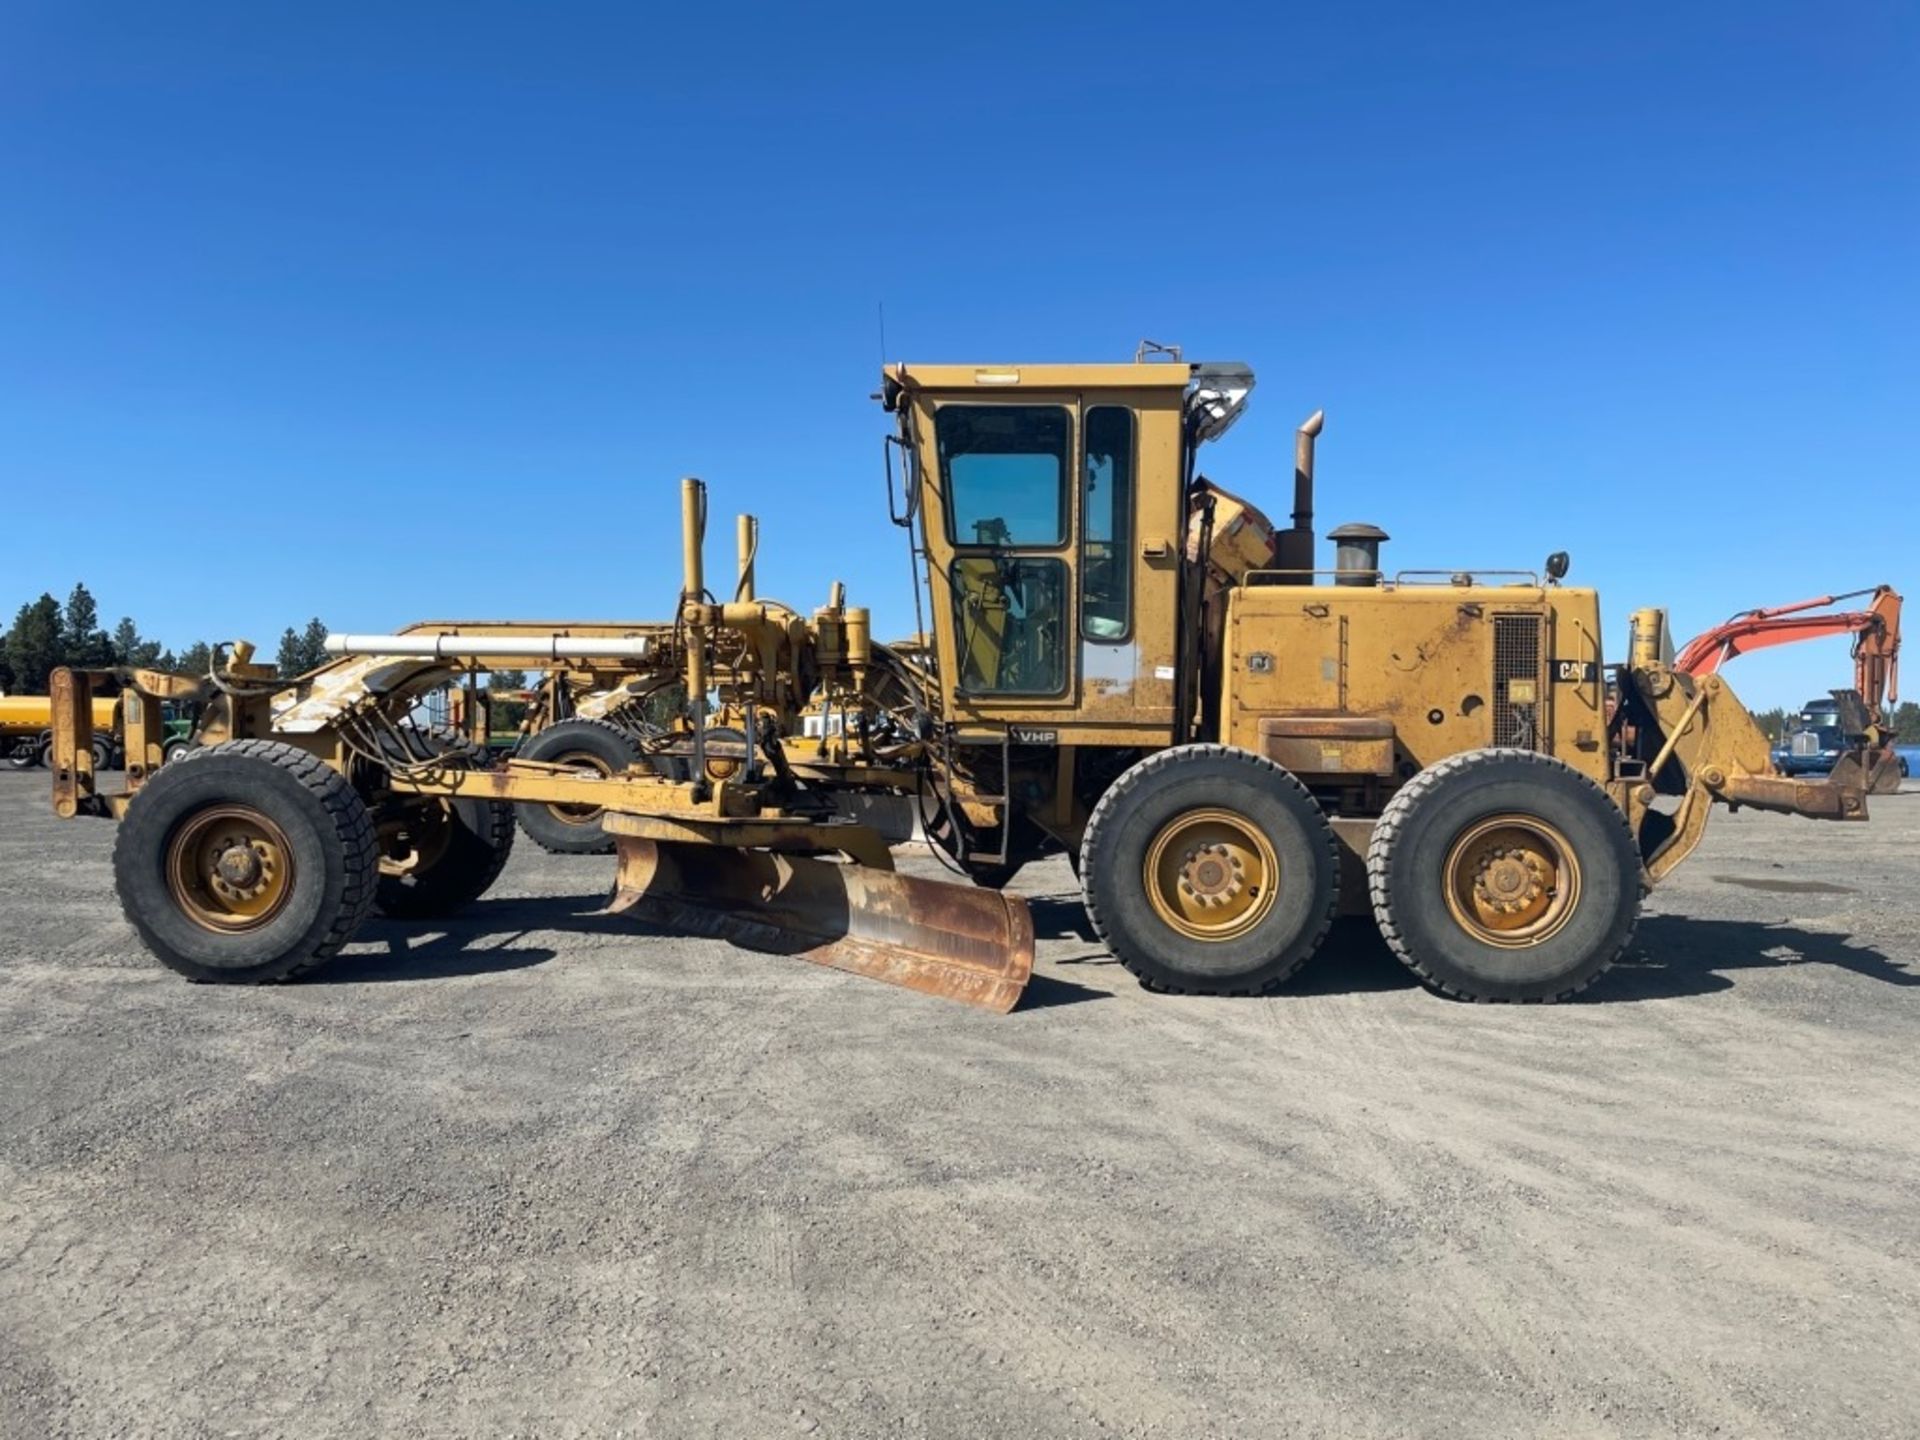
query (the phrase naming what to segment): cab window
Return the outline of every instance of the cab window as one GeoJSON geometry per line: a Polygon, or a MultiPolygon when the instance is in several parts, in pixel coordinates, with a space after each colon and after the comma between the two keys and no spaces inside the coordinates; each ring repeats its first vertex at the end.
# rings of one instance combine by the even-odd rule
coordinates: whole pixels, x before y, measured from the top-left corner
{"type": "Polygon", "coordinates": [[[1113,642],[1126,639],[1130,629],[1131,531],[1134,483],[1134,416],[1125,406],[1090,407],[1085,416],[1081,547],[1082,635],[1089,640],[1113,642]]]}
{"type": "Polygon", "coordinates": [[[1070,634],[1068,612],[1068,568],[1064,560],[1048,557],[1016,557],[974,554],[955,557],[949,571],[959,663],[958,688],[969,693],[1056,695],[1066,688],[1066,639],[1070,634]]]}
{"type": "Polygon", "coordinates": [[[935,417],[937,451],[946,504],[949,539],[957,545],[1052,548],[1066,543],[1067,493],[1071,447],[1071,421],[1067,409],[1058,406],[961,404],[941,406],[935,417]]]}

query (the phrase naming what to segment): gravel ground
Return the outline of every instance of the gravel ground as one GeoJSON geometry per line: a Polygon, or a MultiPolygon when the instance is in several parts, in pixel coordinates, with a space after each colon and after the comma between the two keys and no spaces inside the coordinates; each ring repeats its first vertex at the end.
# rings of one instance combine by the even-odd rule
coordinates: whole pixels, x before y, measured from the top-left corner
{"type": "Polygon", "coordinates": [[[1268,1001],[1177,999],[1143,993],[1085,934],[1063,863],[1023,874],[1042,938],[1039,975],[1021,1011],[998,1018],[800,963],[645,933],[597,914],[612,862],[518,853],[494,894],[453,925],[371,925],[352,953],[308,982],[260,991],[191,987],[144,957],[110,894],[108,822],[53,820],[38,771],[0,781],[0,1435],[1257,1436],[1542,1435],[1910,1436],[1920,1431],[1920,1098],[1920,793],[1879,799],[1865,828],[1722,813],[1702,850],[1650,904],[1632,957],[1573,1005],[1518,1009],[1453,1004],[1413,986],[1366,927],[1345,922],[1291,990],[1268,1001]]]}

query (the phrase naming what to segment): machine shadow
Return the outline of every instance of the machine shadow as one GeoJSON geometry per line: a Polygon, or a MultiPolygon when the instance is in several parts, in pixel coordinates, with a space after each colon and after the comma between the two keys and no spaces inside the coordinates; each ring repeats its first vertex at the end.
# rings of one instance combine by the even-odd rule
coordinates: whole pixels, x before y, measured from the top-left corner
{"type": "Polygon", "coordinates": [[[1920,986],[1920,975],[1849,935],[1811,931],[1787,924],[1656,916],[1642,920],[1629,953],[1575,1002],[1591,1004],[1643,1001],[1717,992],[1736,984],[1727,972],[1823,964],[1895,987],[1920,986]]]}
{"type": "MultiPolygon", "coordinates": [[[[1664,916],[1644,919],[1627,954],[1571,1004],[1629,1003],[1715,993],[1735,985],[1728,972],[1808,964],[1829,965],[1893,986],[1920,986],[1920,973],[1904,968],[1876,949],[1853,942],[1850,936],[1809,931],[1788,925],[1664,916]]],[[[1370,920],[1348,918],[1337,921],[1314,959],[1278,995],[1310,996],[1412,988],[1420,982],[1393,955],[1370,920]]]]}
{"type": "MultiPolygon", "coordinates": [[[[1809,964],[1826,965],[1896,987],[1920,987],[1920,974],[1848,935],[1816,932],[1782,924],[1655,915],[1642,920],[1628,954],[1572,1003],[1583,1004],[1629,1003],[1715,993],[1733,986],[1732,972],[1809,964]]],[[[1371,919],[1346,916],[1336,921],[1313,959],[1274,998],[1383,992],[1416,988],[1420,983],[1388,948],[1371,919]]],[[[1093,933],[1077,896],[1028,896],[1037,935],[1044,939],[1077,939],[1096,947],[1097,953],[1053,960],[1054,964],[1115,964],[1093,933]]]]}
{"type": "MultiPolygon", "coordinates": [[[[514,944],[527,934],[624,934],[639,939],[685,933],[605,911],[607,895],[599,892],[482,900],[459,914],[430,922],[371,921],[360,931],[355,948],[297,983],[319,985],[434,980],[536,967],[556,957],[551,946],[514,944]]],[[[1733,986],[1732,972],[1824,964],[1894,987],[1920,987],[1920,973],[1847,936],[1764,922],[1656,916],[1643,920],[1628,954],[1572,1004],[1629,1003],[1715,993],[1733,986]]],[[[1337,920],[1314,958],[1275,998],[1382,992],[1414,988],[1419,983],[1388,949],[1372,922],[1361,917],[1337,920]]],[[[1038,937],[1086,941],[1097,952],[1050,963],[1069,965],[1118,963],[1099,946],[1077,897],[1028,896],[1038,937]]],[[[1020,1003],[1020,1012],[1110,998],[1109,992],[1036,971],[1020,1003]]]]}
{"type": "MultiPolygon", "coordinates": [[[[1876,949],[1853,942],[1850,936],[1809,931],[1788,925],[1664,916],[1644,919],[1628,954],[1571,1004],[1630,1003],[1716,993],[1736,984],[1727,972],[1810,964],[1827,965],[1894,986],[1920,986],[1920,973],[1904,968],[1876,949]]],[[[1371,922],[1352,917],[1337,922],[1315,958],[1279,995],[1323,995],[1411,988],[1419,983],[1390,951],[1371,922]]]]}
{"type": "Polygon", "coordinates": [[[1077,894],[1069,896],[1024,895],[1034,926],[1036,939],[1072,939],[1094,944],[1099,943],[1086,914],[1084,904],[1077,894]]]}
{"type": "Polygon", "coordinates": [[[1371,918],[1343,917],[1336,920],[1314,956],[1274,998],[1394,991],[1418,987],[1418,980],[1391,952],[1371,918]]]}
{"type": "Polygon", "coordinates": [[[1016,1016],[1038,1010],[1113,998],[1110,992],[1036,972],[1030,978],[1018,1004],[1012,1014],[1016,1016]]]}
{"type": "Polygon", "coordinates": [[[403,922],[376,917],[365,924],[356,937],[355,946],[375,946],[346,953],[296,983],[318,985],[431,980],[497,973],[534,967],[555,958],[558,952],[550,947],[514,945],[513,941],[532,932],[645,934],[647,928],[605,913],[606,893],[597,890],[589,894],[484,899],[453,915],[430,921],[403,922]]]}

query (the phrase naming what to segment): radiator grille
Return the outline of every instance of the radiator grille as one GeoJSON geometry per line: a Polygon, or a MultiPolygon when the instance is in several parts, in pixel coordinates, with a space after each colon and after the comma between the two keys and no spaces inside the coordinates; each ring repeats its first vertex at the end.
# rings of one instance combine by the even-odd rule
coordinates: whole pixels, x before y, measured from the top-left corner
{"type": "Polygon", "coordinates": [[[1494,617],[1494,709],[1493,745],[1538,750],[1545,744],[1537,719],[1542,695],[1541,661],[1543,617],[1532,615],[1498,615],[1494,617]],[[1516,688],[1521,692],[1517,699],[1511,692],[1516,688]]]}
{"type": "Polygon", "coordinates": [[[1813,731],[1800,731],[1792,735],[1790,745],[1790,753],[1797,757],[1809,757],[1817,755],[1820,750],[1820,737],[1813,731]]]}

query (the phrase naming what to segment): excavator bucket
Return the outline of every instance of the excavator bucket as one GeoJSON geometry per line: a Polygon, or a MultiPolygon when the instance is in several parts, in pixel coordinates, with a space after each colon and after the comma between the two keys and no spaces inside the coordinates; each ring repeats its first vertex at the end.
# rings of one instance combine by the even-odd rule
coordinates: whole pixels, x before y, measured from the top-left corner
{"type": "Polygon", "coordinates": [[[1865,790],[1870,794],[1884,795],[1899,793],[1902,780],[1899,758],[1891,744],[1865,751],[1862,758],[1862,765],[1866,772],[1865,790]]]}
{"type": "Polygon", "coordinates": [[[617,836],[618,870],[612,909],[672,928],[724,938],[751,950],[784,954],[1002,1013],[1014,1009],[1030,977],[1034,950],[1033,924],[1025,902],[990,891],[907,876],[874,867],[767,850],[648,839],[624,834],[617,836]]]}

